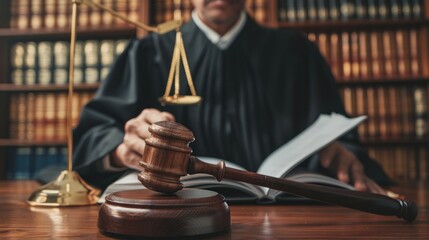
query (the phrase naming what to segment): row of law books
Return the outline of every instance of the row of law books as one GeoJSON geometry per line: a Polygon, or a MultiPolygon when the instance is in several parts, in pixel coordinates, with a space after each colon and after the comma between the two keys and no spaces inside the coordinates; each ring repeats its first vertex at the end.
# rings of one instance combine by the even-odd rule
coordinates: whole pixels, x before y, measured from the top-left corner
{"type": "MultiPolygon", "coordinates": [[[[182,0],[180,6],[175,6],[174,0],[169,0],[161,1],[157,0],[159,1],[155,1],[154,8],[155,13],[151,21],[157,24],[170,20],[174,19],[174,15],[176,10],[180,9],[180,13],[183,20],[185,22],[189,21],[193,8],[191,0],[182,0]]],[[[260,23],[267,23],[269,15],[268,6],[268,1],[264,0],[246,0],[245,2],[246,8],[248,12],[254,19],[260,23]]]]}
{"type": "MultiPolygon", "coordinates": [[[[40,42],[18,42],[13,45],[11,49],[11,83],[18,85],[47,84],[64,84],[68,82],[69,75],[70,47],[69,42],[61,41],[56,41],[52,42],[46,41],[40,42]]],[[[104,40],[100,41],[96,40],[77,41],[75,50],[74,67],[75,65],[74,76],[74,83],[95,83],[99,82],[107,76],[111,66],[119,54],[123,51],[129,40],[120,40],[104,40]]]]}
{"type": "Polygon", "coordinates": [[[316,42],[322,54],[329,64],[334,75],[338,79],[347,80],[387,79],[400,77],[405,78],[413,76],[416,77],[421,76],[421,57],[419,51],[419,30],[412,28],[410,29],[403,29],[376,31],[359,31],[335,33],[309,33],[308,38],[312,41],[316,42]]]}
{"type": "Polygon", "coordinates": [[[390,86],[386,87],[384,86],[374,87],[356,87],[352,88],[346,87],[341,89],[341,93],[347,113],[352,116],[367,115],[369,119],[362,124],[358,128],[360,135],[363,139],[392,139],[415,138],[422,138],[428,136],[428,109],[426,91],[424,87],[412,87],[402,86],[398,87],[390,86]]]}
{"type": "Polygon", "coordinates": [[[7,170],[7,179],[14,180],[34,179],[36,177],[37,173],[48,167],[57,166],[62,167],[65,169],[67,165],[67,149],[64,147],[18,147],[16,148],[10,148],[8,149],[6,166],[7,170]]]}
{"type": "MultiPolygon", "coordinates": [[[[20,140],[45,141],[65,141],[67,137],[67,115],[66,111],[68,94],[64,93],[20,93],[11,95],[10,104],[10,138],[20,140]]],[[[93,93],[80,92],[74,94],[72,100],[72,107],[71,111],[72,117],[72,125],[76,126],[79,119],[81,108],[93,97],[93,93]]]]}
{"type": "Polygon", "coordinates": [[[300,0],[278,0],[278,16],[280,22],[292,22],[315,21],[330,21],[358,19],[360,20],[365,19],[373,20],[374,19],[401,19],[422,18],[423,14],[423,0],[308,0],[304,1],[300,0]]]}
{"type": "MultiPolygon", "coordinates": [[[[26,29],[55,28],[63,28],[71,25],[72,16],[72,1],[66,0],[13,0],[11,3],[11,13],[10,24],[11,28],[26,29]]],[[[77,10],[77,26],[84,27],[93,26],[91,27],[110,26],[122,26],[128,24],[124,21],[114,17],[109,13],[101,9],[83,4],[79,4],[77,10]]],[[[114,10],[123,15],[133,20],[138,20],[139,14],[139,5],[141,1],[137,0],[99,0],[98,2],[109,8],[114,10]]]]}
{"type": "Polygon", "coordinates": [[[383,168],[390,177],[395,181],[429,180],[428,172],[429,168],[427,160],[429,159],[429,154],[428,149],[424,147],[420,147],[412,148],[402,146],[384,147],[377,146],[368,148],[368,152],[370,156],[376,160],[383,168]]]}

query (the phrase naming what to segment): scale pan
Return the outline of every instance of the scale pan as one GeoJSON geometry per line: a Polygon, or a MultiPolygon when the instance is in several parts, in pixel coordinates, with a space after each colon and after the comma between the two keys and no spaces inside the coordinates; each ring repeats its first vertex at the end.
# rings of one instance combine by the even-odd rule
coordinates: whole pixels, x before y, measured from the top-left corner
{"type": "Polygon", "coordinates": [[[190,105],[199,103],[202,100],[200,96],[188,95],[177,95],[173,96],[164,96],[160,98],[159,99],[162,105],[190,105]]]}

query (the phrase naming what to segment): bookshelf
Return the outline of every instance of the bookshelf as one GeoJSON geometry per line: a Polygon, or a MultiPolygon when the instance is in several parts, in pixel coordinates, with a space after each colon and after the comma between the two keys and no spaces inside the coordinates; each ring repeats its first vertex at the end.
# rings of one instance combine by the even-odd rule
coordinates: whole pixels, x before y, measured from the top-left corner
{"type": "MultiPolygon", "coordinates": [[[[363,133],[362,143],[369,151],[387,170],[392,177],[399,180],[429,179],[429,129],[428,109],[429,103],[429,46],[429,0],[366,1],[352,0],[246,0],[246,9],[260,23],[265,26],[305,32],[318,45],[333,70],[347,110],[350,115],[368,114],[371,120],[358,130],[363,133]],[[364,15],[356,10],[360,3],[373,4],[385,3],[386,10],[380,5],[375,5],[375,13],[370,13],[368,6],[364,15]],[[362,74],[364,64],[371,70],[376,62],[381,72],[377,74],[362,74]],[[371,37],[379,48],[377,57],[372,55],[371,37]],[[413,8],[407,8],[405,4],[420,4],[420,12],[413,13],[413,8]],[[399,4],[399,13],[393,10],[395,1],[399,4]],[[405,45],[397,42],[399,38],[408,39],[405,45]],[[345,8],[341,8],[341,4],[355,4],[353,9],[349,5],[345,8]],[[390,44],[391,52],[387,52],[384,42],[390,44]],[[416,135],[416,125],[424,129],[416,135]],[[417,67],[414,72],[411,61],[417,62],[417,67]],[[402,73],[398,70],[401,64],[406,64],[402,73]],[[331,11],[337,11],[335,17],[330,17],[331,11]],[[364,54],[355,49],[366,49],[364,54]],[[348,15],[340,9],[349,9],[348,15]],[[352,66],[357,66],[358,70],[354,71],[352,66]],[[356,45],[365,42],[366,46],[356,45]],[[411,37],[414,45],[410,47],[411,37]],[[424,111],[417,114],[417,109],[424,111]],[[394,99],[395,105],[389,100],[394,99]],[[346,45],[343,39],[348,39],[346,45]]],[[[12,84],[11,48],[17,43],[69,41],[70,34],[68,25],[60,27],[58,23],[66,21],[58,11],[62,5],[69,1],[42,0],[40,6],[43,10],[39,14],[30,0],[0,1],[0,75],[0,126],[5,126],[0,129],[0,169],[4,169],[9,161],[6,154],[10,148],[24,148],[61,147],[65,145],[65,140],[39,139],[12,139],[11,102],[20,96],[57,95],[64,94],[67,89],[67,84],[25,85],[12,84]],[[56,2],[56,22],[51,24],[46,16],[50,11],[47,5],[51,2],[56,2]],[[25,28],[19,25],[20,14],[16,9],[16,4],[27,4],[27,10],[22,14],[27,18],[24,22],[25,28]],[[38,15],[42,16],[41,25],[36,28],[32,27],[30,19],[38,15]]],[[[133,27],[110,19],[98,10],[85,8],[82,12],[77,34],[80,41],[97,41],[126,39],[144,36],[146,33],[133,27]]],[[[173,18],[174,0],[120,0],[114,1],[104,0],[118,10],[145,23],[153,25],[173,18]],[[126,8],[118,5],[128,3],[126,8]]],[[[99,86],[99,82],[85,83],[76,84],[76,93],[81,94],[93,94],[99,86]]],[[[181,10],[185,21],[190,19],[192,7],[189,0],[182,0],[181,10]]],[[[4,171],[0,171],[0,179],[8,177],[4,171]]],[[[69,17],[69,9],[64,16],[69,17]]]]}

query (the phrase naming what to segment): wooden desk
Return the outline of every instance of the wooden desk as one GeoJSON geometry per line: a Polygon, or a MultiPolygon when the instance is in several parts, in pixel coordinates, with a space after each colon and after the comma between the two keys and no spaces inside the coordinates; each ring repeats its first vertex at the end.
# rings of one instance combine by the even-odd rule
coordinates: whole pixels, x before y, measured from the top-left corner
{"type": "MultiPolygon", "coordinates": [[[[230,232],[210,237],[210,239],[265,239],[286,238],[290,239],[301,238],[309,239],[322,238],[339,238],[343,239],[358,238],[370,239],[377,238],[396,239],[400,238],[407,239],[429,239],[429,191],[427,182],[403,185],[395,190],[404,194],[415,201],[419,207],[419,215],[415,221],[410,224],[393,217],[378,216],[338,207],[323,205],[276,205],[272,206],[236,205],[230,205],[232,226],[230,232]]],[[[97,226],[98,210],[99,206],[52,208],[41,208],[31,207],[26,204],[25,199],[40,185],[31,181],[0,181],[0,238],[11,238],[26,239],[30,237],[44,239],[71,238],[94,239],[103,239],[108,238],[99,232],[97,226]]]]}

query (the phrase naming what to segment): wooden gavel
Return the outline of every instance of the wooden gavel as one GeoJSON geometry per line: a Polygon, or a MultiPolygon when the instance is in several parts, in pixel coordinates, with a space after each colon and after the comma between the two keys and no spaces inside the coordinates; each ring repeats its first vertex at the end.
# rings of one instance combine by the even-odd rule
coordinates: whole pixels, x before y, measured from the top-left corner
{"type": "Polygon", "coordinates": [[[143,155],[143,159],[140,163],[144,170],[138,177],[142,184],[146,187],[152,190],[164,193],[173,193],[180,190],[184,187],[180,181],[180,177],[190,174],[203,173],[212,175],[219,181],[225,178],[258,185],[327,203],[376,214],[390,216],[396,216],[410,222],[416,218],[417,214],[417,209],[415,204],[404,200],[391,198],[386,196],[367,192],[360,192],[323,186],[313,185],[268,176],[255,173],[226,167],[224,162],[221,162],[216,165],[206,163],[191,155],[192,150],[189,146],[190,142],[194,141],[194,137],[192,132],[181,124],[174,122],[158,122],[150,126],[149,130],[152,134],[151,138],[146,139],[146,147],[143,155]]]}

